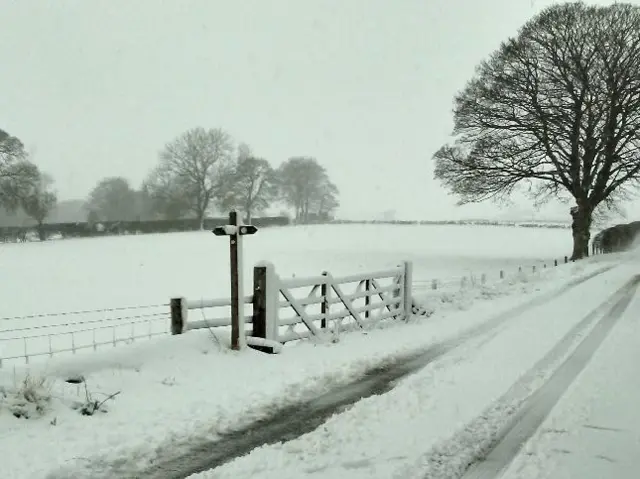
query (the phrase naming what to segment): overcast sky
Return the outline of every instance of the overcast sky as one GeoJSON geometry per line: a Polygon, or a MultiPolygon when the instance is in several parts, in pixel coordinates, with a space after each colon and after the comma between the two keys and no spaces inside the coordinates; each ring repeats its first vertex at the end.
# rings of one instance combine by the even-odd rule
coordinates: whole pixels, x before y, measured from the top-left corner
{"type": "MultiPolygon", "coordinates": [[[[460,208],[432,177],[431,156],[452,132],[452,98],[471,76],[476,65],[541,8],[553,2],[546,0],[171,0],[0,0],[0,127],[23,140],[41,168],[53,174],[61,199],[84,198],[102,176],[126,176],[136,188],[155,164],[162,145],[192,126],[221,127],[276,165],[296,154],[314,156],[326,167],[341,193],[341,217],[372,217],[385,210],[398,210],[398,217],[435,218],[501,214],[493,204],[460,208]]],[[[567,206],[546,208],[549,214],[566,215],[567,206]]]]}

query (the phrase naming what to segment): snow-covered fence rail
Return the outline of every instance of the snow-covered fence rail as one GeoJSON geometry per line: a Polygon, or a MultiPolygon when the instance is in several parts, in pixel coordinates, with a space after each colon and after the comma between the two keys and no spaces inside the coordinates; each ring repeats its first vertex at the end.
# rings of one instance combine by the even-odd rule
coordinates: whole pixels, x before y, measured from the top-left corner
{"type": "MultiPolygon", "coordinates": [[[[244,313],[244,324],[251,324],[253,329],[245,331],[248,344],[258,349],[271,352],[279,349],[284,342],[311,337],[324,337],[328,333],[334,335],[343,329],[364,328],[375,322],[390,318],[406,319],[411,315],[412,263],[406,262],[401,266],[388,270],[334,278],[328,271],[317,277],[305,278],[280,279],[271,263],[254,267],[253,294],[244,298],[243,305],[251,307],[251,314],[244,313]],[[299,290],[306,290],[306,294],[300,297],[299,290]]],[[[230,308],[230,299],[189,301],[185,298],[173,298],[171,302],[172,334],[180,334],[193,329],[227,326],[231,326],[231,318],[227,316],[216,318],[191,319],[191,311],[212,308],[230,308]]]]}
{"type": "MultiPolygon", "coordinates": [[[[231,306],[231,298],[213,299],[187,300],[187,298],[181,297],[177,298],[172,298],[170,302],[171,323],[170,327],[172,335],[181,334],[190,330],[231,326],[231,318],[229,314],[231,306]],[[189,311],[199,311],[201,315],[194,317],[189,311]],[[219,317],[216,313],[225,309],[225,313],[219,317]]],[[[244,307],[252,305],[253,300],[253,296],[245,296],[243,301],[244,307]]],[[[252,322],[252,315],[245,312],[243,316],[245,324],[252,322]]]]}
{"type": "Polygon", "coordinates": [[[51,357],[62,354],[74,354],[83,350],[92,350],[96,351],[105,347],[110,347],[169,334],[167,327],[169,316],[167,309],[169,304],[161,304],[72,311],[0,318],[0,368],[4,362],[21,360],[28,364],[31,358],[42,357],[51,357]]]}
{"type": "Polygon", "coordinates": [[[508,280],[515,275],[521,276],[541,272],[551,267],[556,267],[562,263],[567,264],[569,261],[566,255],[563,260],[559,260],[555,259],[547,261],[541,261],[536,264],[530,264],[525,266],[519,265],[516,270],[502,269],[493,271],[489,273],[485,272],[480,273],[471,271],[465,274],[455,277],[435,278],[437,277],[427,278],[421,277],[413,280],[413,286],[414,292],[428,290],[447,290],[470,287],[481,285],[493,284],[497,281],[508,280]]]}
{"type": "MultiPolygon", "coordinates": [[[[242,316],[248,343],[259,349],[276,350],[285,342],[304,338],[334,336],[343,330],[364,328],[376,321],[409,317],[413,304],[411,292],[418,295],[450,291],[510,280],[516,271],[497,270],[492,273],[470,274],[453,278],[413,278],[412,265],[407,262],[401,266],[384,271],[340,277],[325,273],[314,278],[280,279],[272,265],[259,265],[254,268],[253,294],[244,298],[242,316]]],[[[151,305],[38,314],[24,316],[0,317],[0,367],[10,361],[23,361],[27,363],[33,358],[75,353],[85,350],[96,350],[169,334],[179,334],[196,329],[231,326],[231,298],[194,300],[174,298],[170,303],[151,305]]],[[[559,264],[561,259],[516,268],[518,275],[529,275],[559,264]]]]}
{"type": "MultiPolygon", "coordinates": [[[[338,277],[333,277],[328,271],[315,278],[279,280],[275,291],[266,290],[268,294],[277,294],[275,318],[270,319],[267,311],[261,320],[266,322],[264,330],[272,334],[265,338],[283,343],[293,340],[311,337],[322,337],[327,331],[334,335],[344,329],[363,329],[376,322],[386,319],[408,319],[411,314],[412,302],[411,295],[412,279],[412,264],[406,261],[402,266],[389,270],[338,277]],[[306,290],[307,295],[299,298],[294,294],[294,290],[306,290]],[[287,311],[294,313],[287,316],[282,315],[287,311]]],[[[269,275],[267,265],[264,274],[269,275]]]]}

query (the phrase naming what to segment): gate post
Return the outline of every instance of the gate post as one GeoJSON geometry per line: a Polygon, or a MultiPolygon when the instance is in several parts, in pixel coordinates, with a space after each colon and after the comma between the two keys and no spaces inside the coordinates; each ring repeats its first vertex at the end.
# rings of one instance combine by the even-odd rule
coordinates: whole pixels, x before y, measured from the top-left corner
{"type": "Polygon", "coordinates": [[[404,282],[403,280],[404,287],[403,295],[404,311],[404,318],[406,322],[411,318],[412,314],[413,307],[412,290],[412,279],[413,273],[412,262],[408,261],[404,261],[404,282]]]}
{"type": "Polygon", "coordinates": [[[176,298],[171,298],[170,302],[171,324],[170,328],[172,335],[182,334],[185,330],[187,323],[187,317],[188,313],[187,300],[183,297],[178,297],[176,298]]]}
{"type": "Polygon", "coordinates": [[[253,291],[253,296],[252,337],[264,339],[264,344],[249,344],[249,346],[257,350],[268,353],[276,353],[276,347],[272,344],[278,341],[278,288],[277,279],[274,266],[268,262],[254,266],[253,291]]]}

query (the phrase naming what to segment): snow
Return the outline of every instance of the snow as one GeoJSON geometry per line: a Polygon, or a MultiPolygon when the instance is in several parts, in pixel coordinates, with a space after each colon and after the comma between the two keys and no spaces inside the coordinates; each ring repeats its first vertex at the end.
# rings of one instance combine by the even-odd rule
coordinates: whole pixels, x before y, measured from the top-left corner
{"type": "Polygon", "coordinates": [[[636,294],[624,315],[583,371],[565,393],[551,413],[504,474],[503,479],[569,479],[634,478],[640,475],[638,456],[640,449],[640,383],[638,377],[640,326],[640,295],[636,294]]]}
{"type": "MultiPolygon", "coordinates": [[[[133,305],[166,303],[172,297],[184,296],[188,299],[229,297],[229,241],[205,231],[195,232],[97,238],[32,243],[0,245],[0,299],[3,305],[3,316],[133,305]]],[[[571,248],[570,233],[566,230],[505,227],[418,225],[397,226],[381,225],[320,225],[264,228],[254,235],[243,238],[245,266],[247,270],[260,261],[273,262],[281,278],[317,276],[323,271],[329,271],[336,277],[364,272],[394,268],[406,259],[413,262],[415,279],[452,279],[468,273],[487,273],[490,278],[496,278],[500,269],[509,271],[562,257],[571,248]]],[[[246,274],[244,291],[251,291],[251,275],[246,274]]]]}
{"type": "MultiPolygon", "coordinates": [[[[564,336],[567,331],[601,303],[606,296],[623,285],[636,270],[630,267],[621,267],[606,273],[604,290],[601,281],[586,283],[563,296],[513,318],[501,331],[480,337],[402,381],[389,393],[364,399],[346,411],[333,417],[320,428],[293,441],[255,449],[249,454],[215,470],[192,476],[196,478],[226,478],[277,477],[281,479],[306,477],[321,478],[339,477],[343,479],[407,477],[452,478],[464,471],[465,450],[447,450],[438,444],[479,416],[564,336]],[[425,452],[436,446],[430,455],[438,454],[437,467],[426,468],[425,452]]],[[[475,443],[468,440],[465,446],[474,453],[475,443]]]]}
{"type": "MultiPolygon", "coordinates": [[[[201,330],[74,356],[60,357],[0,369],[0,443],[3,478],[75,477],[118,477],[110,467],[117,464],[121,476],[130,476],[152,462],[158,453],[179,454],[191,445],[265,416],[275,409],[318,394],[358,376],[369,367],[452,336],[526,300],[559,287],[569,279],[588,274],[620,258],[613,256],[531,272],[531,265],[561,257],[569,239],[566,230],[533,230],[528,228],[401,226],[370,225],[265,229],[245,242],[248,265],[263,259],[276,265],[279,275],[312,276],[325,269],[337,275],[395,267],[404,260],[412,260],[418,287],[435,279],[459,278],[446,290],[417,289],[414,297],[433,314],[359,333],[342,334],[335,345],[306,341],[286,345],[278,356],[249,350],[240,353],[228,351],[229,332],[201,330]],[[46,380],[38,390],[46,410],[45,416],[18,420],[9,413],[19,404],[15,394],[26,376],[33,382],[46,380]],[[103,405],[106,411],[83,417],[74,407],[91,400],[100,400],[120,391],[103,405]],[[488,274],[488,286],[469,284],[460,289],[459,276],[471,272],[488,274]],[[65,383],[65,378],[84,376],[87,385],[65,383]],[[497,281],[501,268],[510,273],[505,281],[497,281]],[[527,267],[523,273],[513,275],[519,264],[527,267]]],[[[279,477],[302,477],[301,469],[313,477],[391,477],[383,474],[416,461],[434,444],[466,423],[500,394],[579,318],[569,314],[558,321],[551,304],[519,318],[495,336],[473,342],[403,382],[393,392],[363,401],[314,432],[285,445],[261,448],[215,472],[247,478],[257,468],[269,478],[275,463],[279,477]],[[296,454],[308,458],[301,463],[296,454]]],[[[207,232],[81,240],[7,246],[0,251],[0,271],[12,279],[0,294],[9,314],[33,313],[33,297],[38,297],[38,312],[130,304],[157,304],[175,295],[195,299],[228,295],[228,245],[207,232]]],[[[566,302],[586,311],[601,300],[605,292],[590,283],[565,296],[566,302]]],[[[608,291],[623,280],[628,268],[622,266],[606,274],[608,291]]]]}

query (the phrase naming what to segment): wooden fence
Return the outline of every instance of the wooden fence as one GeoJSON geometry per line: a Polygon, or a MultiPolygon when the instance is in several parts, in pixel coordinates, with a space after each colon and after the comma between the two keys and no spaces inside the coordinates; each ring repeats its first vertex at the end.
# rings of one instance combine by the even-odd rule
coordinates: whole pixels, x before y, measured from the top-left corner
{"type": "MultiPolygon", "coordinates": [[[[262,264],[254,267],[253,284],[253,294],[244,298],[244,323],[252,326],[245,331],[248,345],[265,352],[278,352],[285,342],[307,338],[327,339],[336,337],[339,331],[368,328],[373,324],[386,319],[408,319],[412,312],[412,263],[404,262],[401,266],[388,270],[334,278],[328,271],[317,277],[280,280],[272,264],[262,264]]],[[[228,311],[231,304],[231,299],[190,301],[185,298],[173,298],[171,302],[171,334],[181,334],[190,330],[231,325],[231,318],[227,316],[215,318],[192,318],[191,311],[224,308],[228,311]]]]}
{"type": "MultiPolygon", "coordinates": [[[[411,263],[406,263],[399,267],[381,272],[338,277],[325,273],[314,278],[292,279],[280,279],[271,265],[263,264],[254,268],[253,293],[243,298],[242,305],[247,343],[258,349],[269,351],[279,350],[285,342],[304,338],[328,340],[335,340],[341,331],[366,328],[379,321],[391,318],[402,319],[408,317],[407,305],[411,306],[410,290],[419,295],[454,289],[461,289],[512,279],[515,275],[505,270],[448,279],[413,278],[411,263]]],[[[194,300],[175,298],[171,303],[37,314],[0,318],[0,366],[17,361],[29,363],[31,359],[50,358],[59,354],[74,355],[82,351],[98,350],[170,334],[180,334],[193,329],[212,328],[231,328],[230,299],[194,300]]],[[[518,276],[545,270],[549,266],[556,266],[564,260],[553,261],[517,267],[518,276]]],[[[420,314],[419,306],[414,312],[420,314]]]]}

